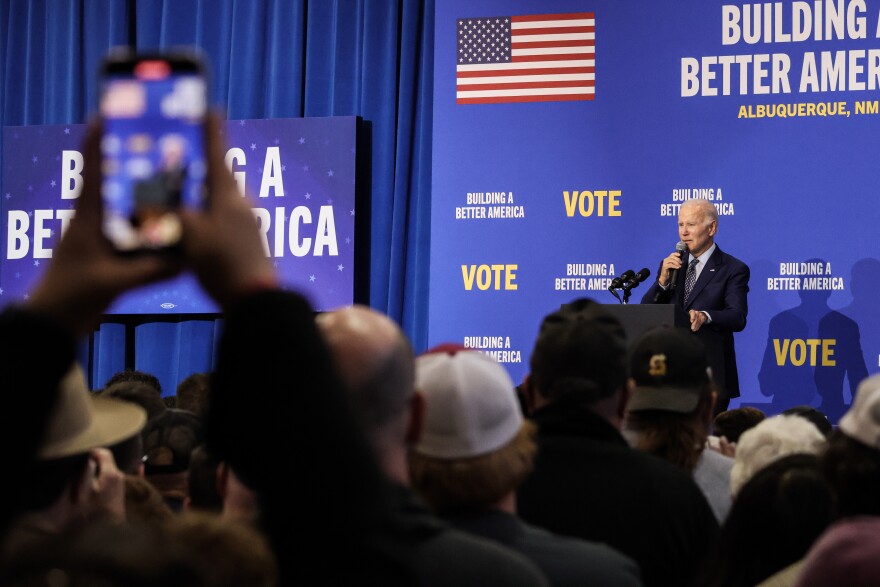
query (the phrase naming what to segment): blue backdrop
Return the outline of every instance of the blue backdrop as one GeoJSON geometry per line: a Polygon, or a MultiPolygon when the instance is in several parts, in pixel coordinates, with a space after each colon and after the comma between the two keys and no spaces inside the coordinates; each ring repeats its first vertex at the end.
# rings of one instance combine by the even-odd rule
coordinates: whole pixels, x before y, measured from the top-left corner
{"type": "MultiPolygon", "coordinates": [[[[368,212],[359,216],[357,230],[367,234],[366,246],[357,262],[368,277],[357,297],[398,320],[419,348],[426,338],[433,45],[433,0],[368,1],[360,0],[310,2],[306,0],[68,0],[0,0],[0,126],[83,123],[96,104],[96,69],[107,50],[116,44],[148,49],[197,44],[212,61],[212,99],[233,119],[339,116],[360,116],[369,124],[371,157],[365,172],[371,190],[368,212]]],[[[158,374],[167,395],[191,372],[211,370],[217,325],[213,320],[149,322],[122,320],[103,324],[82,351],[82,357],[91,367],[91,382],[98,388],[117,370],[127,365],[158,374]]]]}
{"type": "MultiPolygon", "coordinates": [[[[455,341],[491,353],[505,363],[516,381],[526,373],[530,351],[542,316],[574,298],[584,296],[616,304],[606,289],[612,276],[646,267],[653,273],[676,244],[677,205],[691,197],[710,197],[720,212],[717,243],[751,267],[748,326],[735,337],[743,400],[773,412],[798,404],[819,405],[825,396],[849,403],[857,381],[880,366],[877,295],[880,278],[879,208],[875,202],[880,169],[874,160],[880,120],[877,98],[880,91],[880,5],[877,1],[741,4],[696,0],[674,2],[583,0],[450,0],[437,5],[435,41],[434,157],[429,342],[455,341]],[[585,86],[585,100],[505,103],[461,103],[468,77],[476,70],[463,68],[462,54],[475,63],[485,55],[467,45],[471,26],[536,21],[538,14],[579,15],[586,43],[547,38],[583,62],[583,79],[559,78],[557,87],[585,86]]],[[[514,93],[506,90],[503,67],[494,79],[480,81],[495,99],[514,93]]],[[[647,287],[633,291],[636,303],[647,287]]],[[[510,41],[500,40],[504,56],[510,41]]]]}

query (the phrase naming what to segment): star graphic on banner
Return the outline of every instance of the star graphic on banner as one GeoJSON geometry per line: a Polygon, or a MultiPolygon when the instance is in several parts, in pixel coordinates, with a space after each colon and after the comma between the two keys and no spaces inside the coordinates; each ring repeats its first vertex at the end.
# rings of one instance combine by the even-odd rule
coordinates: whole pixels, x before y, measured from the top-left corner
{"type": "Polygon", "coordinates": [[[32,158],[32,162],[35,163],[39,162],[38,161],[38,157],[37,156],[33,156],[32,158]]]}
{"type": "Polygon", "coordinates": [[[34,262],[34,266],[37,267],[41,266],[40,265],[40,261],[39,260],[35,260],[34,262]]]}
{"type": "Polygon", "coordinates": [[[354,209],[350,210],[350,216],[355,216],[355,210],[354,209]]]}
{"type": "Polygon", "coordinates": [[[10,199],[12,198],[11,193],[7,192],[5,195],[5,199],[9,200],[10,199]]]}
{"type": "Polygon", "coordinates": [[[306,141],[305,137],[300,137],[299,141],[299,144],[304,144],[306,141]]]}
{"type": "Polygon", "coordinates": [[[345,242],[346,244],[350,244],[351,240],[351,238],[347,238],[349,237],[345,238],[345,242]]]}
{"type": "Polygon", "coordinates": [[[1,287],[0,290],[0,295],[3,295],[4,291],[1,287]]]}
{"type": "Polygon", "coordinates": [[[307,200],[311,198],[311,193],[306,192],[308,193],[304,194],[305,199],[307,199],[307,200]]]}
{"type": "Polygon", "coordinates": [[[255,143],[251,143],[250,148],[252,151],[256,149],[256,145],[255,143]]]}
{"type": "Polygon", "coordinates": [[[307,165],[302,167],[303,171],[308,172],[310,169],[311,168],[307,165]]]}
{"type": "Polygon", "coordinates": [[[29,294],[24,294],[23,298],[25,299],[23,300],[29,300],[29,294]]]}
{"type": "Polygon", "coordinates": [[[280,141],[280,139],[276,138],[274,140],[274,144],[277,145],[279,145],[280,141]]]}
{"type": "Polygon", "coordinates": [[[64,130],[64,134],[67,135],[71,134],[70,133],[70,129],[69,128],[65,128],[64,130]]]}
{"type": "Polygon", "coordinates": [[[343,271],[344,267],[342,264],[339,264],[338,267],[338,271],[343,271]]]}
{"type": "Polygon", "coordinates": [[[245,120],[240,120],[239,123],[240,126],[245,126],[245,120]]]}
{"type": "MultiPolygon", "coordinates": [[[[309,281],[311,282],[315,282],[316,278],[314,274],[313,274],[309,276],[309,281]]],[[[1,289],[0,291],[2,291],[1,289]]]]}
{"type": "Polygon", "coordinates": [[[281,169],[283,173],[284,172],[286,171],[286,165],[282,165],[281,169]]]}
{"type": "Polygon", "coordinates": [[[18,279],[21,277],[21,273],[20,272],[16,272],[15,274],[15,278],[18,279]]]}
{"type": "Polygon", "coordinates": [[[327,175],[329,177],[333,177],[334,175],[334,173],[332,169],[330,170],[328,170],[327,175]]]}
{"type": "Polygon", "coordinates": [[[274,267],[277,268],[279,267],[279,265],[278,261],[274,261],[273,264],[274,267]]]}
{"type": "Polygon", "coordinates": [[[50,183],[51,188],[56,186],[56,182],[57,181],[53,180],[50,183]]]}
{"type": "Polygon", "coordinates": [[[32,192],[33,191],[33,187],[32,185],[28,185],[28,188],[27,188],[29,192],[32,192]]]}
{"type": "Polygon", "coordinates": [[[332,198],[328,198],[327,201],[328,204],[331,205],[333,204],[333,200],[332,198]]]}

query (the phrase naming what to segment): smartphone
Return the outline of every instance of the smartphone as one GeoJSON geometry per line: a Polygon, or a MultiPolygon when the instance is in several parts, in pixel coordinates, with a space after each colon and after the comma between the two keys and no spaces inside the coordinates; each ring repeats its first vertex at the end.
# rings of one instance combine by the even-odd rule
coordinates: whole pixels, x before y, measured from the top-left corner
{"type": "Polygon", "coordinates": [[[101,73],[99,109],[103,125],[101,141],[102,169],[103,232],[116,250],[125,253],[172,251],[180,245],[182,234],[179,212],[181,208],[202,209],[206,200],[205,187],[206,167],[204,122],[207,110],[207,83],[203,60],[195,54],[137,54],[117,50],[104,61],[101,73]]]}

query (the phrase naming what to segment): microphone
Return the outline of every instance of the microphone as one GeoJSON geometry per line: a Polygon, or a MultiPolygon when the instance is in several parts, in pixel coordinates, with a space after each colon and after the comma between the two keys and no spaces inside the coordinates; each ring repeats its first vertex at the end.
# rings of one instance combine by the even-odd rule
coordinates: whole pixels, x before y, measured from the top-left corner
{"type": "MultiPolygon", "coordinates": [[[[679,269],[674,269],[670,271],[669,282],[667,285],[667,291],[673,292],[676,288],[679,269]]],[[[683,265],[687,257],[688,247],[686,243],[680,240],[676,245],[676,251],[678,251],[681,259],[683,265]]]]}
{"type": "Polygon", "coordinates": [[[643,268],[628,281],[623,285],[623,289],[629,290],[637,287],[641,283],[647,279],[650,275],[649,269],[643,268]]]}
{"type": "Polygon", "coordinates": [[[618,277],[614,278],[611,282],[609,286],[609,290],[619,289],[620,288],[635,275],[634,271],[628,270],[618,277]]]}

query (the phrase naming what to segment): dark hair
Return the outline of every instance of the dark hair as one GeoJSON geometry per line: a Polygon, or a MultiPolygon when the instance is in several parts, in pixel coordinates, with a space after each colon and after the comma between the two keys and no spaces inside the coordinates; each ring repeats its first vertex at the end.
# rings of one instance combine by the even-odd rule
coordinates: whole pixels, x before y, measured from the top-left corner
{"type": "Polygon", "coordinates": [[[145,384],[155,389],[161,398],[162,392],[162,387],[160,381],[155,375],[134,369],[125,369],[114,374],[105,384],[105,388],[120,382],[137,382],[145,384]]]}
{"type": "Polygon", "coordinates": [[[721,530],[714,557],[710,561],[706,580],[700,583],[710,586],[750,587],[803,558],[813,543],[837,516],[837,506],[833,489],[821,473],[816,455],[797,454],[781,458],[762,469],[742,487],[721,530]]]}
{"type": "Polygon", "coordinates": [[[619,321],[604,310],[601,305],[589,299],[581,298],[546,316],[542,322],[530,361],[531,380],[535,390],[544,397],[555,401],[563,397],[584,404],[590,404],[610,396],[625,384],[627,375],[626,357],[627,353],[625,332],[619,321]]]}
{"type": "Polygon", "coordinates": [[[145,458],[145,471],[147,475],[184,472],[188,470],[192,451],[204,442],[204,434],[202,422],[196,415],[184,410],[168,409],[159,416],[147,422],[142,432],[145,458]]]}
{"type": "Polygon", "coordinates": [[[148,421],[156,417],[167,409],[158,391],[151,386],[142,382],[134,381],[118,381],[104,388],[99,394],[101,397],[109,397],[118,399],[136,404],[142,407],[147,413],[148,421]]]}
{"type": "MultiPolygon", "coordinates": [[[[23,473],[23,477],[26,481],[20,484],[16,491],[19,495],[17,500],[22,510],[29,511],[39,511],[53,504],[60,496],[69,483],[78,483],[86,472],[90,456],[87,452],[67,457],[49,460],[34,460],[23,473]]],[[[15,483],[12,479],[7,479],[7,483],[15,483]]]]}
{"type": "Polygon", "coordinates": [[[830,436],[828,447],[821,457],[821,465],[823,473],[837,492],[841,516],[866,515],[880,516],[880,452],[849,437],[838,429],[830,436]]]}
{"type": "Polygon", "coordinates": [[[141,434],[135,434],[107,448],[112,452],[114,460],[118,469],[128,475],[134,475],[139,474],[143,455],[143,440],[141,434]]]}
{"type": "Polygon", "coordinates": [[[715,417],[713,425],[713,431],[716,436],[723,436],[730,442],[738,442],[742,433],[755,426],[766,418],[766,414],[762,411],[754,407],[746,407],[727,410],[720,413],[715,417]]]}
{"type": "Polygon", "coordinates": [[[790,408],[782,412],[783,415],[797,415],[803,417],[813,423],[827,439],[833,431],[833,427],[825,414],[816,408],[806,405],[802,405],[790,408]]]}
{"type": "Polygon", "coordinates": [[[176,391],[176,408],[190,411],[202,417],[204,417],[210,392],[210,379],[211,377],[209,373],[193,373],[178,384],[176,391]]]}
{"type": "Polygon", "coordinates": [[[627,413],[627,419],[639,433],[639,439],[636,448],[654,455],[671,463],[689,473],[693,472],[705,447],[708,432],[706,424],[711,403],[713,386],[710,382],[704,386],[697,405],[691,413],[681,413],[664,410],[641,410],[627,413]]]}

